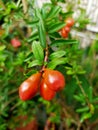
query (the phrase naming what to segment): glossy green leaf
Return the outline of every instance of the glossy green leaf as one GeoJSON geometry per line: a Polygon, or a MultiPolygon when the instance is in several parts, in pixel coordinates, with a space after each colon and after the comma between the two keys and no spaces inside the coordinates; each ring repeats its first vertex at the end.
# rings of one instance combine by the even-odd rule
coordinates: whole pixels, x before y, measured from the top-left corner
{"type": "Polygon", "coordinates": [[[53,33],[59,30],[65,26],[67,24],[63,23],[59,22],[61,23],[57,23],[55,24],[49,28],[48,33],[53,33]]]}
{"type": "Polygon", "coordinates": [[[42,47],[45,48],[46,48],[46,34],[45,30],[39,22],[38,29],[39,39],[42,47]]]}
{"type": "Polygon", "coordinates": [[[57,26],[59,26],[63,24],[63,27],[66,25],[65,22],[58,21],[52,20],[49,22],[48,23],[49,27],[47,28],[50,30],[57,26]]]}
{"type": "Polygon", "coordinates": [[[80,43],[76,40],[71,40],[62,39],[58,40],[54,40],[51,44],[51,46],[58,46],[71,44],[76,44],[80,43]]]}
{"type": "Polygon", "coordinates": [[[53,59],[62,57],[66,55],[66,52],[62,50],[58,50],[60,51],[57,51],[53,53],[48,57],[51,59],[53,59]]]}
{"type": "Polygon", "coordinates": [[[44,57],[44,54],[43,49],[40,44],[39,42],[35,41],[32,43],[32,50],[35,58],[40,61],[43,61],[44,57]]]}
{"type": "Polygon", "coordinates": [[[57,65],[66,64],[68,59],[66,58],[57,58],[59,59],[54,59],[48,63],[48,68],[55,69],[55,68],[57,65]]]}
{"type": "Polygon", "coordinates": [[[31,62],[30,62],[28,66],[30,68],[35,66],[42,65],[42,62],[38,61],[40,60],[35,60],[31,62]]]}
{"type": "Polygon", "coordinates": [[[42,20],[42,16],[41,13],[39,9],[36,9],[35,12],[37,18],[39,19],[38,28],[39,39],[42,47],[45,48],[46,48],[46,34],[43,18],[42,20]]]}

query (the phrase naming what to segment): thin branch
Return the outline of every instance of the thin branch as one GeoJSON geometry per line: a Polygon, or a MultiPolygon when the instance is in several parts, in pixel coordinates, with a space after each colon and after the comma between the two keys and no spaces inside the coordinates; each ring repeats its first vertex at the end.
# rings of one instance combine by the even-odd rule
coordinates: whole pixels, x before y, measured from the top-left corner
{"type": "Polygon", "coordinates": [[[80,79],[79,81],[77,74],[75,77],[81,91],[85,98],[88,105],[89,109],[91,109],[91,105],[85,92],[81,84],[80,79]]]}
{"type": "Polygon", "coordinates": [[[23,8],[24,13],[28,12],[27,11],[27,4],[26,0],[22,0],[23,8]]]}

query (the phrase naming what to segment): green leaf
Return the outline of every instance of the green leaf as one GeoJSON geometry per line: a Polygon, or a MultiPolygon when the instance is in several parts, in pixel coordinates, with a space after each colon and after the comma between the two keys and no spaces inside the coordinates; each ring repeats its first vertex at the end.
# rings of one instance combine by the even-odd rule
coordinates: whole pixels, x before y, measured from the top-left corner
{"type": "Polygon", "coordinates": [[[68,74],[66,75],[72,75],[76,72],[71,68],[69,70],[68,69],[66,73],[68,74]]]}
{"type": "Polygon", "coordinates": [[[28,66],[30,68],[35,66],[42,65],[42,62],[38,61],[40,60],[35,60],[31,62],[30,62],[28,66]]]}
{"type": "Polygon", "coordinates": [[[61,38],[61,35],[57,32],[53,32],[55,33],[50,34],[52,33],[49,33],[49,37],[54,39],[57,38],[61,38]]]}
{"type": "Polygon", "coordinates": [[[74,98],[79,102],[84,103],[85,101],[85,97],[81,94],[77,95],[74,95],[74,98]]]}
{"type": "Polygon", "coordinates": [[[48,57],[51,59],[53,59],[62,57],[66,55],[66,52],[62,50],[58,50],[60,51],[57,51],[53,53],[48,57]]]}
{"type": "Polygon", "coordinates": [[[93,115],[94,114],[95,108],[96,107],[92,104],[90,104],[90,111],[93,115]]]}
{"type": "Polygon", "coordinates": [[[66,64],[68,59],[66,58],[57,58],[59,59],[54,59],[48,63],[48,68],[55,69],[55,68],[57,65],[66,64]]]}
{"type": "Polygon", "coordinates": [[[32,48],[34,56],[36,59],[42,62],[44,58],[44,54],[43,49],[40,44],[39,42],[35,41],[32,43],[32,48]]]}
{"type": "Polygon", "coordinates": [[[86,107],[77,109],[76,112],[80,113],[85,112],[89,110],[89,107],[87,105],[86,107]]]}
{"type": "Polygon", "coordinates": [[[27,21],[28,26],[31,27],[36,26],[34,25],[38,24],[39,20],[38,18],[30,22],[27,21]]]}
{"type": "Polygon", "coordinates": [[[93,88],[91,86],[87,89],[89,89],[89,99],[91,103],[93,99],[93,88]]]}
{"type": "Polygon", "coordinates": [[[58,46],[71,44],[75,44],[80,43],[76,40],[69,40],[62,39],[58,40],[54,40],[51,44],[51,46],[58,46]]]}
{"type": "Polygon", "coordinates": [[[42,47],[45,48],[46,48],[46,34],[45,30],[39,22],[38,29],[39,39],[42,47]]]}
{"type": "Polygon", "coordinates": [[[46,32],[43,19],[42,20],[42,16],[40,10],[37,8],[35,11],[36,16],[39,20],[38,29],[39,39],[42,47],[45,48],[46,48],[46,32]]]}
{"type": "Polygon", "coordinates": [[[50,27],[49,26],[48,33],[53,33],[59,30],[65,26],[67,24],[63,23],[59,22],[60,23],[56,23],[50,27]]]}
{"type": "Polygon", "coordinates": [[[61,12],[63,19],[65,19],[69,17],[71,17],[74,12],[72,11],[68,12],[70,11],[66,12],[61,12]]]}
{"type": "Polygon", "coordinates": [[[36,32],[34,33],[29,37],[27,41],[30,42],[31,42],[39,38],[38,33],[39,32],[36,32]]]}
{"type": "Polygon", "coordinates": [[[45,20],[47,16],[47,15],[49,11],[52,6],[52,4],[50,3],[44,3],[41,10],[42,15],[45,20]]]}
{"type": "Polygon", "coordinates": [[[93,98],[93,102],[98,102],[98,96],[96,96],[93,98]]]}
{"type": "Polygon", "coordinates": [[[4,45],[0,46],[0,51],[3,51],[6,47],[7,46],[4,45]]]}
{"type": "Polygon", "coordinates": [[[52,19],[52,18],[57,16],[60,12],[61,11],[61,7],[59,6],[53,6],[50,11],[48,15],[47,16],[47,20],[52,19]]]}
{"type": "Polygon", "coordinates": [[[91,118],[92,116],[93,115],[89,112],[90,113],[83,113],[80,120],[82,122],[87,119],[91,118]]]}

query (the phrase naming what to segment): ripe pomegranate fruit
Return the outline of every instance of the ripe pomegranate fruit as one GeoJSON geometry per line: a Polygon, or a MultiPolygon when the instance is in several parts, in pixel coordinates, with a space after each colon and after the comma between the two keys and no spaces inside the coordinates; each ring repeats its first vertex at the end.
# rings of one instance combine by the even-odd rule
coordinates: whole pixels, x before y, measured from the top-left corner
{"type": "Polygon", "coordinates": [[[56,70],[46,69],[45,70],[43,76],[45,84],[47,84],[48,87],[54,91],[58,91],[64,88],[65,84],[65,79],[62,73],[56,70]]]}
{"type": "Polygon", "coordinates": [[[20,99],[26,101],[24,100],[28,100],[32,98],[33,98],[38,91],[39,83],[40,83],[41,73],[37,73],[32,75],[22,83],[19,88],[19,95],[20,99]]]}

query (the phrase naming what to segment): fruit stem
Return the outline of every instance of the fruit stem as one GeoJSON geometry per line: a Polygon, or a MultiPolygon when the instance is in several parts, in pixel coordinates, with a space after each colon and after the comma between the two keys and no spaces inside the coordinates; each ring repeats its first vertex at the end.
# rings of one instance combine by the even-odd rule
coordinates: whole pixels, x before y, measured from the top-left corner
{"type": "Polygon", "coordinates": [[[46,67],[47,66],[46,62],[47,64],[49,52],[48,49],[48,45],[47,43],[45,50],[45,57],[44,58],[43,65],[40,71],[42,73],[46,67]]]}

